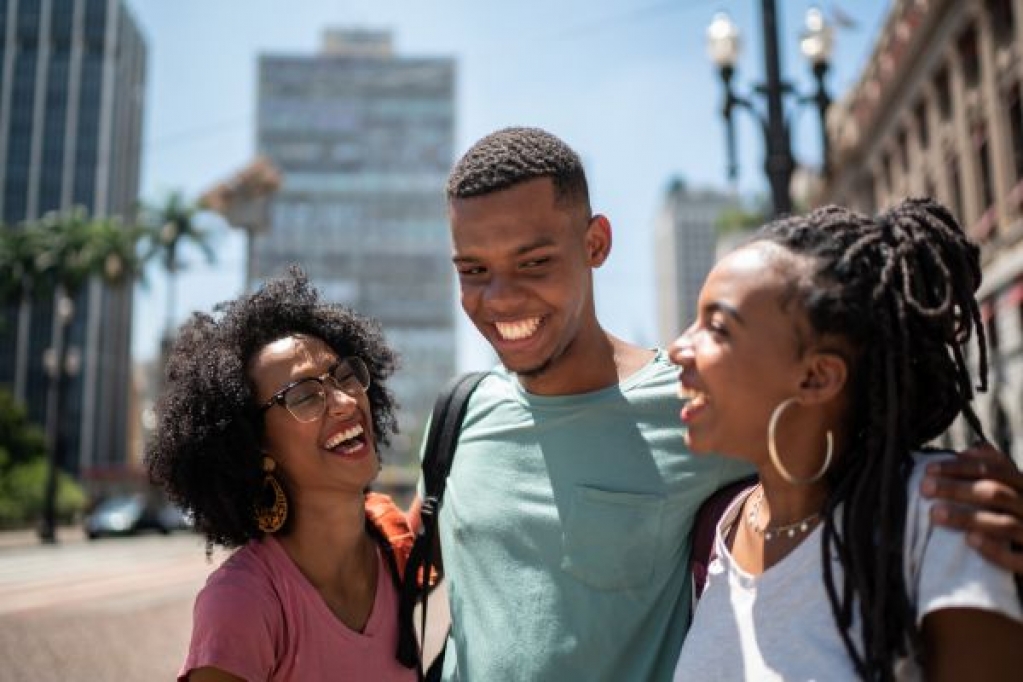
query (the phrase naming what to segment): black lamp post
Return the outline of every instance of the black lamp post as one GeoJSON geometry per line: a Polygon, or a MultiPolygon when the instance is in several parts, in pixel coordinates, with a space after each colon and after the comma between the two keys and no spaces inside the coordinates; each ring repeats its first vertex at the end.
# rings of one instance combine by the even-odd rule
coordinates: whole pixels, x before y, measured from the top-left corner
{"type": "Polygon", "coordinates": [[[74,301],[63,287],[58,287],[56,298],[56,322],[58,329],[55,348],[44,351],[44,366],[48,378],[46,432],[48,445],[47,473],[44,491],[43,513],[39,534],[42,543],[53,543],[57,542],[56,529],[57,470],[65,463],[66,425],[66,399],[68,379],[78,373],[80,361],[77,349],[72,348],[69,343],[70,328],[74,315],[74,301]]]}
{"type": "MultiPolygon", "coordinates": [[[[735,93],[732,82],[741,45],[739,29],[724,12],[716,14],[707,32],[709,56],[718,68],[725,90],[725,101],[722,112],[725,119],[729,177],[734,180],[738,175],[733,112],[736,107],[744,108],[758,117],[763,130],[766,154],[764,167],[770,184],[774,215],[791,214],[792,208],[790,185],[795,163],[791,149],[790,126],[785,114],[784,97],[796,94],[791,85],[781,79],[781,73],[775,0],[761,0],[764,48],[765,82],[755,87],[755,92],[766,100],[766,114],[757,109],[750,99],[735,93]]],[[[825,124],[827,110],[831,101],[824,84],[832,48],[832,30],[818,8],[810,8],[806,16],[806,27],[800,41],[801,51],[811,64],[817,88],[811,96],[796,96],[799,104],[814,103],[820,116],[822,136],[823,172],[828,174],[829,154],[825,124]]]]}

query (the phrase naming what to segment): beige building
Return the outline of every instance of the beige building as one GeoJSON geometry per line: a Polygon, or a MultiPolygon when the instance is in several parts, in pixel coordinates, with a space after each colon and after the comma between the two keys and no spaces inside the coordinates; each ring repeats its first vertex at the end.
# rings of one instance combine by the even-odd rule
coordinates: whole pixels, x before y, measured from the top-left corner
{"type": "MultiPolygon", "coordinates": [[[[824,185],[823,199],[870,211],[880,210],[907,195],[932,195],[950,207],[970,235],[982,245],[984,281],[979,292],[991,350],[988,393],[978,396],[977,407],[989,437],[1023,463],[1023,395],[1023,96],[1023,0],[895,0],[858,84],[831,110],[828,127],[833,153],[832,175],[824,185]]],[[[958,445],[969,437],[962,423],[955,428],[951,440],[958,445]]]]}

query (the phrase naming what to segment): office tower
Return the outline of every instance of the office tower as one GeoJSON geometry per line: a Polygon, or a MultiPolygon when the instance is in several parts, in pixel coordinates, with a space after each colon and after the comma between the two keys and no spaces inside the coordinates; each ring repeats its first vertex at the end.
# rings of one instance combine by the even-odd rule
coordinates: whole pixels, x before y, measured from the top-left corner
{"type": "Polygon", "coordinates": [[[455,64],[448,58],[395,56],[388,32],[364,30],[334,30],[326,32],[319,55],[264,55],[259,60],[258,149],[281,171],[282,185],[276,195],[267,231],[254,237],[251,270],[255,283],[282,272],[290,263],[300,264],[327,299],[344,304],[380,321],[390,343],[402,354],[402,368],[390,383],[403,407],[399,418],[404,432],[416,443],[424,419],[440,386],[455,370],[454,276],[450,258],[444,186],[453,157],[455,64]]]}
{"type": "Polygon", "coordinates": [[[738,207],[733,195],[711,190],[694,190],[689,188],[684,181],[677,179],[670,184],[655,223],[655,277],[657,309],[658,340],[660,344],[668,344],[695,319],[697,302],[701,286],[715,261],[718,244],[718,220],[725,209],[738,207]]]}
{"type": "MultiPolygon", "coordinates": [[[[141,127],[146,48],[136,23],[121,0],[0,0],[0,219],[7,230],[25,221],[35,221],[50,211],[84,207],[95,217],[120,216],[130,220],[138,197],[141,127]]],[[[76,301],[70,342],[81,368],[69,380],[61,421],[65,445],[61,465],[74,474],[88,475],[122,467],[126,459],[127,421],[129,415],[131,288],[108,289],[95,280],[86,286],[76,301]]],[[[38,301],[30,305],[12,305],[0,310],[0,382],[26,403],[32,420],[45,423],[48,380],[43,365],[43,350],[54,345],[54,304],[38,301]]]]}

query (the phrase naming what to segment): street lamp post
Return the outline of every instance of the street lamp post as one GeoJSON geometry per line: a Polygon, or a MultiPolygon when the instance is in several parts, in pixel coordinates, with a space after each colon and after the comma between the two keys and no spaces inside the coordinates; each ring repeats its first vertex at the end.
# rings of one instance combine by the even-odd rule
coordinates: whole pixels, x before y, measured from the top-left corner
{"type": "MultiPolygon", "coordinates": [[[[771,189],[774,215],[784,215],[792,212],[790,185],[795,163],[791,150],[790,127],[785,114],[785,97],[794,93],[793,86],[782,80],[778,42],[777,14],[774,0],[762,0],[761,7],[764,48],[765,82],[755,87],[755,92],[766,100],[766,114],[760,112],[749,98],[737,94],[733,86],[733,79],[741,45],[739,29],[724,12],[716,14],[707,31],[709,56],[718,68],[725,90],[725,100],[722,112],[726,125],[728,176],[734,180],[738,172],[733,112],[737,106],[757,115],[762,128],[766,153],[764,167],[771,189]]],[[[813,95],[796,99],[800,104],[815,103],[820,116],[823,145],[823,172],[828,173],[828,151],[825,118],[831,100],[824,85],[832,49],[832,31],[819,9],[811,8],[807,13],[805,30],[800,41],[801,50],[811,64],[817,87],[813,95]]]]}
{"type": "Polygon", "coordinates": [[[44,366],[49,379],[49,388],[47,394],[46,434],[48,443],[48,453],[46,479],[44,491],[42,524],[39,529],[40,539],[46,543],[56,543],[56,506],[58,469],[64,463],[65,427],[60,421],[65,418],[64,399],[66,392],[66,377],[78,372],[76,354],[69,347],[69,333],[74,314],[74,301],[62,287],[57,287],[55,320],[57,327],[55,348],[47,349],[44,354],[44,366]]]}

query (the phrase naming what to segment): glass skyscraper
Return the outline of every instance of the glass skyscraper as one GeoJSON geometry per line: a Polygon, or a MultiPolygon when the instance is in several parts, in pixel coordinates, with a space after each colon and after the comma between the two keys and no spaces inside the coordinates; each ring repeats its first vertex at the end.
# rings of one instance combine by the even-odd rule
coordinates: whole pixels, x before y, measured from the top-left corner
{"type": "MultiPolygon", "coordinates": [[[[83,206],[95,217],[118,216],[131,221],[138,196],[140,151],[146,46],[138,27],[121,0],[0,0],[0,221],[6,230],[43,216],[46,212],[83,206]]],[[[81,359],[79,371],[69,381],[63,414],[65,451],[61,455],[63,467],[76,475],[121,468],[126,460],[129,411],[131,288],[107,289],[96,280],[85,287],[77,299],[69,341],[81,359]]],[[[54,304],[50,301],[0,307],[0,382],[26,403],[32,420],[45,424],[48,381],[43,365],[43,353],[54,341],[54,304]]]]}
{"type": "Polygon", "coordinates": [[[379,320],[389,342],[400,351],[403,365],[390,384],[400,402],[402,431],[415,440],[438,390],[455,370],[454,274],[450,259],[444,184],[453,159],[455,66],[452,59],[394,56],[389,32],[348,30],[326,32],[322,52],[314,55],[264,55],[259,60],[258,149],[282,171],[282,185],[274,199],[268,231],[254,237],[252,270],[255,282],[280,273],[292,262],[301,265],[324,296],[379,320]]]}

